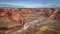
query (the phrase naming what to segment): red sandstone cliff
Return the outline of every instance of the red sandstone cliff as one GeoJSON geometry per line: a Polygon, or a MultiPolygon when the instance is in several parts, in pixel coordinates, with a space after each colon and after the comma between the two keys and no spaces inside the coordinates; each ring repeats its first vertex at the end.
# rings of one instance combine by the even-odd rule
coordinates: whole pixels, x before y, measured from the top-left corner
{"type": "Polygon", "coordinates": [[[0,22],[10,22],[10,23],[5,23],[6,25],[9,25],[9,24],[12,25],[12,24],[20,24],[23,25],[23,17],[16,11],[17,9],[3,8],[3,9],[0,9],[0,22]],[[12,23],[11,23],[12,22],[12,23]]]}

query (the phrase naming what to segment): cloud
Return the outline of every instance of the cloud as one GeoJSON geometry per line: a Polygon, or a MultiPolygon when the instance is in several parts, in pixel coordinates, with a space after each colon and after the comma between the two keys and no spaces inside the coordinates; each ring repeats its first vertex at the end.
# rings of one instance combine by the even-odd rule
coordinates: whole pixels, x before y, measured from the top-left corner
{"type": "Polygon", "coordinates": [[[11,3],[0,3],[0,7],[8,7],[19,8],[26,8],[23,6],[19,6],[15,4],[11,3]]]}
{"type": "Polygon", "coordinates": [[[27,8],[40,8],[44,7],[42,8],[46,7],[50,8],[51,7],[60,7],[60,4],[56,4],[55,2],[55,4],[51,4],[47,3],[48,4],[39,3],[41,4],[35,3],[1,3],[0,1],[0,8],[1,6],[10,7],[16,7],[27,8]]]}

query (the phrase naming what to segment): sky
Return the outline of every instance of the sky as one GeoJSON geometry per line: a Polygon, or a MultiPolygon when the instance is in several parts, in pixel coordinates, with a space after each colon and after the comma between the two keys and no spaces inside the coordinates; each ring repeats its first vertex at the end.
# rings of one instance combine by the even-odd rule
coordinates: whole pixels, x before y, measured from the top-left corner
{"type": "Polygon", "coordinates": [[[60,0],[0,0],[0,7],[11,7],[24,8],[42,8],[49,7],[47,8],[54,7],[52,8],[56,7],[60,7],[60,0]]]}

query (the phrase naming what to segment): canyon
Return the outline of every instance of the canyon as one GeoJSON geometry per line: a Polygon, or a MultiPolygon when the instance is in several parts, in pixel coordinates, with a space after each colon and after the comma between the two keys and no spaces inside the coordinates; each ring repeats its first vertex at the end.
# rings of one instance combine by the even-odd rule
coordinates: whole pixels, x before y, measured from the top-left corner
{"type": "MultiPolygon", "coordinates": [[[[7,30],[2,30],[2,32],[4,32],[7,34],[13,34],[17,31],[23,29],[24,29],[24,24],[27,23],[32,23],[34,21],[38,21],[36,20],[41,21],[45,21],[43,20],[48,21],[52,21],[56,20],[60,21],[60,8],[0,8],[0,28],[3,27],[1,28],[6,27],[9,29],[7,30]],[[15,28],[16,28],[16,29],[15,30],[15,28]],[[6,33],[6,32],[7,32],[8,33],[6,33]]],[[[47,26],[44,26],[39,29],[43,28],[41,29],[43,29],[47,26]]],[[[36,34],[35,32],[34,34],[36,34]]],[[[56,21],[56,23],[57,23],[57,22],[56,21]]],[[[59,24],[60,24],[60,23],[59,22],[59,24]]],[[[0,32],[1,32],[1,31],[0,30],[0,32]]],[[[32,34],[32,33],[31,32],[31,34],[32,34]]],[[[40,34],[40,33],[39,32],[39,34],[40,34]]],[[[43,33],[42,32],[42,34],[43,34],[43,33]]],[[[54,32],[54,34],[55,34],[55,33],[54,32]]]]}

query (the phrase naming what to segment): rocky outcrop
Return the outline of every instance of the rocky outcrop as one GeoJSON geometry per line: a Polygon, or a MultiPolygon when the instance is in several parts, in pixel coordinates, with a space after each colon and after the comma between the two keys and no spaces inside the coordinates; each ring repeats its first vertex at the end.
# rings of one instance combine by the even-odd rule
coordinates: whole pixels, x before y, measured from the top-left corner
{"type": "Polygon", "coordinates": [[[50,15],[49,19],[55,19],[60,20],[59,16],[60,18],[60,10],[59,9],[55,9],[55,10],[52,15],[50,15]]]}
{"type": "Polygon", "coordinates": [[[23,17],[16,11],[19,9],[14,9],[6,8],[2,8],[4,9],[0,9],[0,26],[4,26],[2,25],[7,26],[8,26],[12,25],[17,24],[23,25],[23,17]]]}

